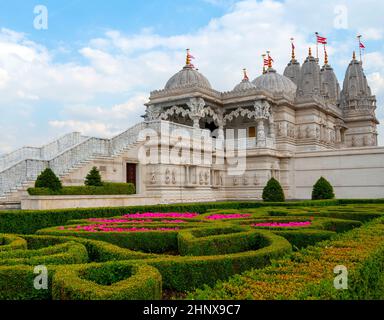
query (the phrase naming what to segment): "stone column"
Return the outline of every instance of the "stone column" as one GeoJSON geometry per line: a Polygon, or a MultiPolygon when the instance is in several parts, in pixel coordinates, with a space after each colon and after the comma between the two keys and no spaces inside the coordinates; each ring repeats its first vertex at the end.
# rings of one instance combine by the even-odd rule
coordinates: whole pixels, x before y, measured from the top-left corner
{"type": "Polygon", "coordinates": [[[257,147],[265,147],[266,145],[266,137],[265,132],[264,119],[258,119],[257,122],[257,147]]]}
{"type": "Polygon", "coordinates": [[[200,127],[200,122],[199,124],[200,120],[200,117],[195,116],[192,120],[193,120],[193,126],[194,128],[199,129],[200,127]]]}

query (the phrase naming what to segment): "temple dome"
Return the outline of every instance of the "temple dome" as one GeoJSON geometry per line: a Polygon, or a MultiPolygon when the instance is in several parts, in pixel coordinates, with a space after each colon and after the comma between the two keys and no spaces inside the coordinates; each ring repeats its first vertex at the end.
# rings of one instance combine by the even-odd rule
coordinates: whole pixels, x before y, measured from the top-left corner
{"type": "Polygon", "coordinates": [[[277,73],[274,69],[268,67],[268,70],[262,75],[257,78],[252,82],[258,90],[264,90],[273,94],[274,95],[279,94],[283,94],[287,96],[294,101],[296,94],[297,88],[296,84],[292,82],[289,78],[277,73]]]}
{"type": "Polygon", "coordinates": [[[326,100],[327,101],[337,104],[339,102],[340,98],[340,86],[336,76],[332,67],[326,62],[322,68],[320,72],[321,80],[321,90],[322,94],[326,100]]]}
{"type": "Polygon", "coordinates": [[[298,86],[299,88],[298,92],[300,96],[306,96],[319,95],[320,93],[321,80],[320,79],[320,68],[317,59],[312,56],[311,49],[308,56],[303,64],[301,68],[301,72],[298,86]]]}
{"type": "Polygon", "coordinates": [[[343,85],[343,89],[342,94],[346,99],[353,99],[370,96],[372,95],[371,90],[368,84],[362,65],[360,61],[356,60],[355,54],[347,69],[343,85]]]}
{"type": "Polygon", "coordinates": [[[284,71],[283,75],[288,78],[297,85],[299,84],[300,78],[301,68],[300,64],[296,59],[292,59],[288,64],[284,71]]]}
{"type": "Polygon", "coordinates": [[[196,70],[190,65],[186,65],[184,68],[169,79],[165,87],[166,90],[174,89],[188,86],[197,85],[201,87],[207,88],[211,89],[212,88],[207,78],[196,70]]]}
{"type": "Polygon", "coordinates": [[[235,87],[233,90],[234,91],[244,91],[256,88],[254,84],[251,82],[250,82],[247,74],[246,69],[243,70],[244,74],[244,77],[242,81],[237,85],[235,87]]]}

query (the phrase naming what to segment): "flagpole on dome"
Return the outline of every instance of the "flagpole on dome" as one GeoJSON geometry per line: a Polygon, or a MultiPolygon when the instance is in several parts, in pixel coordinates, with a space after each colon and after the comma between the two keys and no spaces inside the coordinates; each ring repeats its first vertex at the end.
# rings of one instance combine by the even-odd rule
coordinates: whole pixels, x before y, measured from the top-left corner
{"type": "Polygon", "coordinates": [[[359,48],[360,60],[361,64],[363,63],[362,56],[362,50],[366,48],[365,47],[361,41],[362,35],[358,35],[357,37],[359,42],[359,48]]]}
{"type": "Polygon", "coordinates": [[[315,32],[316,38],[316,58],[318,62],[319,60],[319,55],[318,42],[319,44],[318,39],[319,33],[317,32],[315,32]]]}
{"type": "Polygon", "coordinates": [[[324,65],[328,65],[328,56],[326,46],[326,44],[324,44],[324,65]]]}
{"type": "Polygon", "coordinates": [[[295,59],[295,50],[294,39],[293,37],[289,40],[291,40],[292,53],[291,58],[292,56],[292,61],[296,60],[295,59]]]}
{"type": "Polygon", "coordinates": [[[191,62],[190,55],[190,49],[186,49],[186,54],[187,52],[186,57],[186,66],[190,66],[191,62]]]}
{"type": "Polygon", "coordinates": [[[273,60],[270,55],[270,51],[267,51],[268,59],[268,69],[271,69],[272,68],[272,64],[273,60]]]}
{"type": "Polygon", "coordinates": [[[262,54],[263,62],[263,74],[267,73],[266,72],[265,66],[266,64],[265,63],[266,59],[265,61],[266,54],[262,54]]]}
{"type": "Polygon", "coordinates": [[[249,79],[248,75],[247,74],[247,70],[245,67],[243,70],[244,77],[243,80],[246,81],[250,80],[249,79]]]}

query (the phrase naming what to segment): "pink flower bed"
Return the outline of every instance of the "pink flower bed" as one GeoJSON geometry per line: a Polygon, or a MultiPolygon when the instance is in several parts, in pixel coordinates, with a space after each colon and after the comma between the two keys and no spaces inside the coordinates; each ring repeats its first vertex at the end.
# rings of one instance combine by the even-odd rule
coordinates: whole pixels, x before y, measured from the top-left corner
{"type": "Polygon", "coordinates": [[[171,231],[176,231],[180,229],[178,228],[151,228],[153,229],[147,228],[135,228],[137,227],[130,228],[126,228],[112,227],[108,225],[99,225],[98,224],[94,225],[80,226],[75,227],[71,227],[66,229],[65,227],[59,227],[59,230],[76,231],[81,232],[79,231],[94,232],[119,232],[117,233],[126,232],[141,232],[160,231],[164,232],[171,231]]]}
{"type": "Polygon", "coordinates": [[[232,219],[238,219],[251,217],[251,214],[216,214],[206,217],[206,219],[211,220],[215,220],[232,219]]]}
{"type": "Polygon", "coordinates": [[[291,222],[279,223],[275,222],[271,223],[262,223],[252,224],[253,227],[284,227],[288,228],[291,227],[307,227],[311,225],[311,222],[309,221],[305,222],[291,222]]]}
{"type": "Polygon", "coordinates": [[[176,218],[189,219],[194,218],[199,215],[196,213],[156,213],[146,212],[148,213],[144,213],[128,214],[123,216],[123,217],[128,218],[176,218]]]}
{"type": "MultiPolygon", "coordinates": [[[[109,224],[117,224],[124,223],[141,224],[158,222],[159,221],[154,221],[151,219],[139,220],[121,219],[105,219],[96,218],[92,218],[87,220],[87,221],[94,222],[109,224]]],[[[186,223],[186,221],[182,220],[162,220],[159,222],[164,223],[186,223]]]]}

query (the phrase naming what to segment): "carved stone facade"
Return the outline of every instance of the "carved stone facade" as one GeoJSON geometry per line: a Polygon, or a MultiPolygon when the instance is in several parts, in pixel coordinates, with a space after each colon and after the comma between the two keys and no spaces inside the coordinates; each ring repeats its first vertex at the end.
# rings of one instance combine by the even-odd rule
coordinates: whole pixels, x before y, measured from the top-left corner
{"type": "Polygon", "coordinates": [[[384,185],[374,181],[379,178],[384,182],[384,148],[377,148],[377,120],[375,116],[376,100],[369,87],[360,62],[353,58],[348,68],[341,93],[337,79],[327,61],[321,69],[317,61],[310,53],[303,65],[293,58],[282,76],[271,67],[253,81],[249,81],[247,75],[232,91],[220,92],[213,89],[207,78],[188,64],[168,81],[164,89],[151,92],[143,122],[112,139],[101,139],[85,137],[76,134],[42,149],[24,150],[0,158],[0,195],[6,198],[16,190],[23,190],[26,184],[31,183],[44,168],[50,167],[69,185],[82,184],[87,171],[93,166],[103,167],[102,177],[107,181],[124,182],[127,176],[126,164],[137,164],[137,191],[142,199],[147,198],[149,203],[158,202],[165,203],[222,200],[260,199],[264,186],[272,176],[280,181],[288,199],[309,198],[311,186],[322,174],[336,186],[336,195],[374,197],[384,194],[384,185]],[[373,178],[371,182],[360,178],[365,174],[373,178]],[[142,156],[158,161],[142,162],[142,156]],[[31,156],[31,152],[37,153],[41,156],[31,156]]]}

